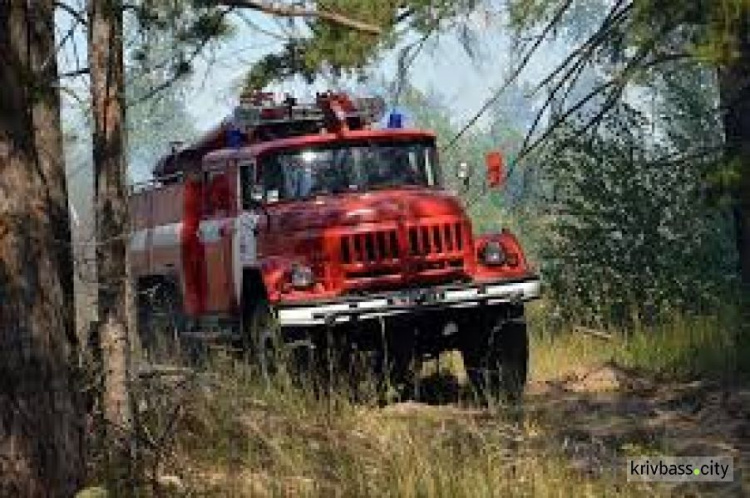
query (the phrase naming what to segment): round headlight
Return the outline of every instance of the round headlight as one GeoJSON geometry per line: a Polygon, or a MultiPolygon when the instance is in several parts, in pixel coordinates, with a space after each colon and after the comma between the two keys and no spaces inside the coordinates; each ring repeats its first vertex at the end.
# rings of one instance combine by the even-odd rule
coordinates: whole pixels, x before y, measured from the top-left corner
{"type": "Polygon", "coordinates": [[[489,266],[498,266],[504,264],[506,259],[502,246],[498,241],[488,241],[484,246],[481,254],[483,263],[489,266]]]}
{"type": "Polygon", "coordinates": [[[310,267],[302,265],[296,265],[292,267],[290,277],[291,285],[295,288],[302,289],[311,287],[315,282],[315,278],[312,270],[310,267]]]}

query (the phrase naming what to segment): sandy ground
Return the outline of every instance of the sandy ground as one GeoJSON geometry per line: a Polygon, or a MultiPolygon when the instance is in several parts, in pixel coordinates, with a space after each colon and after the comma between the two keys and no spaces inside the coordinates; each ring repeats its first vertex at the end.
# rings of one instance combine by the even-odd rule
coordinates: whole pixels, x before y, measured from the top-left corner
{"type": "MultiPolygon", "coordinates": [[[[734,460],[734,482],[730,484],[672,485],[668,489],[675,495],[750,496],[750,386],[739,386],[700,381],[683,383],[658,381],[612,363],[571,372],[557,379],[530,382],[522,405],[514,410],[506,409],[510,429],[516,428],[514,436],[523,447],[541,452],[559,449],[569,458],[572,467],[593,477],[604,472],[622,473],[623,483],[626,457],[656,454],[675,456],[732,456],[734,460]]],[[[439,417],[487,417],[484,410],[459,408],[453,404],[431,405],[409,402],[388,406],[383,410],[398,416],[418,416],[427,413],[439,417]]]]}
{"type": "Polygon", "coordinates": [[[590,473],[605,464],[624,465],[623,459],[626,455],[639,456],[653,452],[678,456],[709,456],[730,455],[734,457],[734,483],[730,485],[713,485],[693,489],[683,486],[675,491],[687,493],[705,491],[731,496],[750,496],[750,388],[698,381],[688,383],[658,382],[610,363],[585,371],[574,373],[560,379],[530,385],[526,402],[528,416],[539,417],[541,427],[563,444],[574,465],[590,473]]]}

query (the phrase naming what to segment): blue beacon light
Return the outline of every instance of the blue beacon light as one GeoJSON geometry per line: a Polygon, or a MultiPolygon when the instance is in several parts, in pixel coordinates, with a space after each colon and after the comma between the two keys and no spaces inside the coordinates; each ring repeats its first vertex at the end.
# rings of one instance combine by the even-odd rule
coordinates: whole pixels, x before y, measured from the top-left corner
{"type": "Polygon", "coordinates": [[[388,117],[388,123],[387,127],[393,129],[400,129],[404,127],[404,116],[401,112],[393,110],[395,111],[391,111],[388,117]]]}
{"type": "Polygon", "coordinates": [[[232,148],[241,148],[243,141],[243,135],[242,131],[236,128],[230,128],[227,133],[227,138],[228,146],[232,148]]]}

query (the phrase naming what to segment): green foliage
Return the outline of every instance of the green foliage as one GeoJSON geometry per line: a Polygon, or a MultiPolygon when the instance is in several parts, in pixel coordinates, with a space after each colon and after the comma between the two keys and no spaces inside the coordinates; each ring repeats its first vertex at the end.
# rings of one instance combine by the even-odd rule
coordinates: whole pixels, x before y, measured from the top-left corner
{"type": "Polygon", "coordinates": [[[509,4],[511,24],[518,32],[527,31],[552,21],[557,11],[564,10],[566,14],[557,21],[555,33],[563,33],[581,41],[593,33],[594,29],[580,29],[584,26],[592,27],[602,25],[607,13],[620,11],[624,13],[623,22],[612,22],[603,33],[601,46],[621,55],[629,49],[641,48],[649,44],[655,34],[668,43],[660,46],[649,47],[648,51],[657,53],[663,50],[676,49],[698,56],[700,60],[722,65],[738,56],[738,44],[743,22],[750,8],[750,0],[638,0],[631,2],[605,2],[597,0],[513,0],[509,4]]]}
{"type": "MultiPolygon", "coordinates": [[[[605,2],[598,0],[535,0],[531,2],[513,0],[510,4],[511,25],[519,39],[530,32],[552,26],[545,33],[549,39],[562,38],[571,45],[569,56],[559,66],[552,68],[539,89],[548,91],[548,103],[569,100],[570,90],[579,86],[582,75],[592,70],[601,75],[600,85],[591,90],[606,102],[603,108],[622,101],[632,88],[648,86],[655,77],[669,78],[676,62],[702,63],[707,67],[719,69],[738,62],[746,33],[743,23],[750,12],[750,0],[732,0],[687,2],[679,0],[648,0],[605,2]]],[[[520,44],[522,50],[528,48],[537,38],[525,36],[526,40],[520,44]]],[[[704,85],[708,95],[714,95],[715,82],[704,85]]]]}
{"type": "MultiPolygon", "coordinates": [[[[184,77],[189,69],[178,53],[186,47],[183,43],[176,41],[174,33],[160,29],[149,29],[141,32],[139,45],[128,53],[129,60],[126,66],[126,88],[128,136],[128,161],[131,180],[142,181],[150,177],[151,169],[160,157],[166,153],[171,142],[188,142],[197,135],[192,118],[186,109],[184,77]]],[[[134,21],[130,19],[131,26],[139,27],[134,21]]]]}
{"type": "Polygon", "coordinates": [[[147,30],[156,30],[173,33],[174,39],[184,43],[200,43],[204,40],[226,36],[231,34],[231,26],[226,20],[225,12],[216,8],[216,2],[197,0],[141,0],[135,7],[134,12],[139,26],[147,30]]]}
{"type": "Polygon", "coordinates": [[[393,29],[400,2],[392,0],[379,1],[367,0],[334,0],[319,4],[318,8],[342,13],[348,17],[365,20],[369,23],[379,26],[384,30],[382,35],[374,35],[350,29],[319,19],[312,19],[306,23],[312,35],[305,42],[304,60],[306,69],[329,68],[336,73],[349,68],[360,69],[374,58],[382,48],[391,46],[394,38],[393,29]]]}
{"type": "Polygon", "coordinates": [[[544,246],[545,277],[564,317],[602,325],[652,321],[671,311],[701,311],[716,305],[727,295],[727,282],[733,271],[728,223],[724,212],[711,207],[705,195],[703,178],[716,164],[710,161],[675,159],[664,146],[653,145],[655,130],[631,107],[623,103],[606,117],[599,128],[580,134],[571,126],[558,130],[543,157],[547,181],[554,187],[548,241],[544,246]]]}
{"type": "Polygon", "coordinates": [[[295,76],[301,76],[309,83],[315,79],[316,75],[315,68],[309,66],[303,57],[308,41],[291,41],[286,43],[280,52],[266,55],[252,66],[246,77],[244,85],[246,89],[263,89],[274,81],[286,79],[295,76]]]}
{"type": "Polygon", "coordinates": [[[393,48],[398,40],[408,31],[427,35],[449,25],[463,15],[471,12],[480,2],[476,0],[409,0],[404,2],[373,0],[335,0],[324,2],[316,2],[317,8],[329,12],[334,12],[355,20],[360,20],[379,27],[382,33],[375,34],[346,27],[321,18],[312,18],[305,21],[305,37],[285,43],[281,51],[265,56],[249,70],[245,85],[248,90],[261,89],[272,82],[299,75],[311,82],[317,74],[328,73],[334,76],[349,75],[364,76],[364,68],[376,60],[383,50],[393,48]]]}
{"type": "Polygon", "coordinates": [[[139,67],[144,74],[154,71],[164,80],[161,85],[168,86],[168,81],[182,79],[191,73],[195,59],[205,47],[223,40],[232,35],[233,29],[228,19],[228,10],[216,7],[216,2],[200,0],[140,0],[130,9],[126,10],[126,32],[130,35],[126,43],[127,56],[139,67]],[[156,41],[159,45],[155,51],[152,46],[156,41]]]}
{"type": "Polygon", "coordinates": [[[648,0],[605,2],[597,0],[539,0],[510,2],[511,22],[519,36],[552,24],[551,37],[562,37],[572,45],[570,57],[552,70],[542,86],[550,95],[541,124],[548,123],[542,152],[529,160],[544,167],[540,190],[549,196],[550,204],[537,206],[546,212],[541,257],[552,297],[563,318],[605,326],[656,320],[674,310],[694,312],[715,306],[731,292],[736,272],[732,229],[726,206],[726,194],[739,179],[737,163],[721,159],[724,144],[715,69],[737,58],[742,19],[746,17],[750,3],[745,0],[706,1],[648,0]],[[595,74],[594,81],[586,82],[586,75],[595,74]]]}

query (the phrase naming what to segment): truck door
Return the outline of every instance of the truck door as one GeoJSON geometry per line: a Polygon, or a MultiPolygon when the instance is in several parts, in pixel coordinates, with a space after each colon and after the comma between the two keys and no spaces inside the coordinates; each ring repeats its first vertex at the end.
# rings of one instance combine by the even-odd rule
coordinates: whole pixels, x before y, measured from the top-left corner
{"type": "Polygon", "coordinates": [[[237,215],[236,168],[228,165],[219,169],[209,170],[206,174],[206,189],[204,217],[201,223],[201,239],[204,246],[208,279],[206,308],[208,312],[229,312],[235,307],[237,300],[234,282],[234,257],[235,219],[237,215]]]}
{"type": "Polygon", "coordinates": [[[255,162],[249,158],[238,162],[238,182],[237,186],[239,211],[235,225],[235,233],[233,242],[235,295],[238,296],[238,303],[241,296],[243,273],[244,268],[258,267],[258,220],[259,216],[256,212],[256,204],[262,197],[262,190],[258,192],[256,177],[257,172],[255,162]]]}

